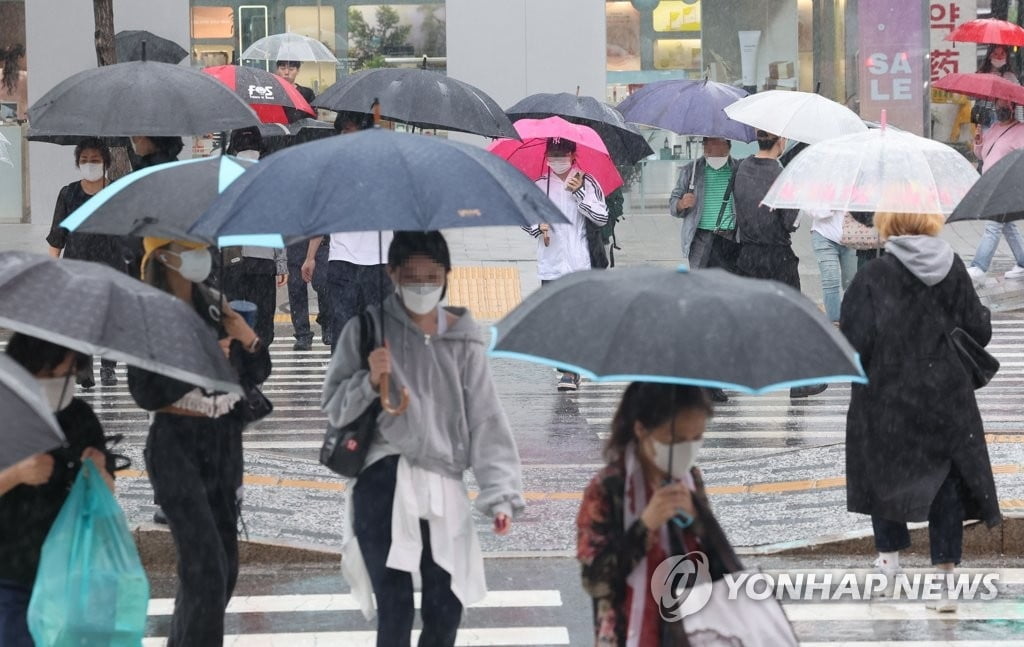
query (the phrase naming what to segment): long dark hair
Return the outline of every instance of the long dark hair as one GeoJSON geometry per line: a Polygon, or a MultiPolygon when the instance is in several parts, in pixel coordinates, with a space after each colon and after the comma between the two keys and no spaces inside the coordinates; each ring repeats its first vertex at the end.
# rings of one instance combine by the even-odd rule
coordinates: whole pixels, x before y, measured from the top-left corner
{"type": "Polygon", "coordinates": [[[2,82],[5,89],[9,92],[14,92],[17,86],[19,78],[19,66],[18,62],[21,57],[25,55],[25,50],[23,45],[19,43],[11,46],[5,49],[0,49],[0,59],[3,63],[2,70],[3,78],[2,82]]]}
{"type": "Polygon", "coordinates": [[[612,432],[604,451],[606,460],[613,463],[621,458],[626,448],[635,438],[634,425],[638,422],[649,430],[668,422],[681,412],[694,409],[702,410],[710,417],[713,413],[713,405],[705,390],[701,387],[686,385],[665,384],[646,382],[633,382],[625,391],[612,422],[612,432]]]}
{"type": "Polygon", "coordinates": [[[997,73],[1002,74],[1009,71],[1016,77],[1017,73],[1014,67],[1013,61],[1009,47],[1004,45],[991,45],[986,55],[978,70],[979,73],[997,73]],[[1002,48],[1006,55],[1006,64],[997,70],[991,60],[994,51],[997,47],[1002,48]]]}

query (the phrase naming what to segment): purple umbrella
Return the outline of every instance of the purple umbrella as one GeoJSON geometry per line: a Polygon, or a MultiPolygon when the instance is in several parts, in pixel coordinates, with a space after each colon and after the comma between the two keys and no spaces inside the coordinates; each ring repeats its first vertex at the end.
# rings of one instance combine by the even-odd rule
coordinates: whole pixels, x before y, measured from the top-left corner
{"type": "Polygon", "coordinates": [[[725,107],[746,96],[747,92],[737,87],[706,80],[668,80],[648,84],[621,102],[617,107],[627,122],[641,124],[669,130],[681,135],[717,137],[746,142],[756,140],[754,128],[728,118],[724,111],[725,107]]]}

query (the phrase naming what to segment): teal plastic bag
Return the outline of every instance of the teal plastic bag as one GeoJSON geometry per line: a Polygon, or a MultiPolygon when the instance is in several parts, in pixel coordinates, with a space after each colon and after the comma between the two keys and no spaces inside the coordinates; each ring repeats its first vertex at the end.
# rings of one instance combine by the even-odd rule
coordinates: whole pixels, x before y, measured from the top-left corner
{"type": "Polygon", "coordinates": [[[28,611],[29,630],[38,647],[139,647],[144,634],[149,596],[149,584],[124,514],[93,463],[86,460],[43,545],[40,563],[28,611]]]}

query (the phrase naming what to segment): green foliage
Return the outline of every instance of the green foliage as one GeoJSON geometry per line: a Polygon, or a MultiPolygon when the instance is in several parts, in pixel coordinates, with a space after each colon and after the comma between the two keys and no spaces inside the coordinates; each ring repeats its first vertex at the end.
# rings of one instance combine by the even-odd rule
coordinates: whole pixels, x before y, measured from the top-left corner
{"type": "Polygon", "coordinates": [[[375,23],[372,27],[363,17],[361,12],[353,8],[349,8],[349,57],[355,58],[355,70],[373,67],[386,67],[384,60],[384,53],[394,48],[406,46],[411,32],[411,25],[400,25],[400,14],[390,5],[381,5],[375,12],[375,23]]]}

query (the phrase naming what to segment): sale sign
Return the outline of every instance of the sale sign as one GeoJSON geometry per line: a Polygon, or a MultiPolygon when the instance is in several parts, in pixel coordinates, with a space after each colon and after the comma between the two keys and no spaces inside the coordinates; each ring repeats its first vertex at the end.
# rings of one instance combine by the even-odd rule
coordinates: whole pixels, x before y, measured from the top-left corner
{"type": "Polygon", "coordinates": [[[889,122],[906,131],[921,135],[925,134],[926,85],[930,76],[929,57],[930,35],[926,3],[910,2],[893,2],[889,0],[860,0],[858,7],[859,19],[859,78],[860,114],[863,119],[878,121],[882,110],[886,110],[889,122]]]}

